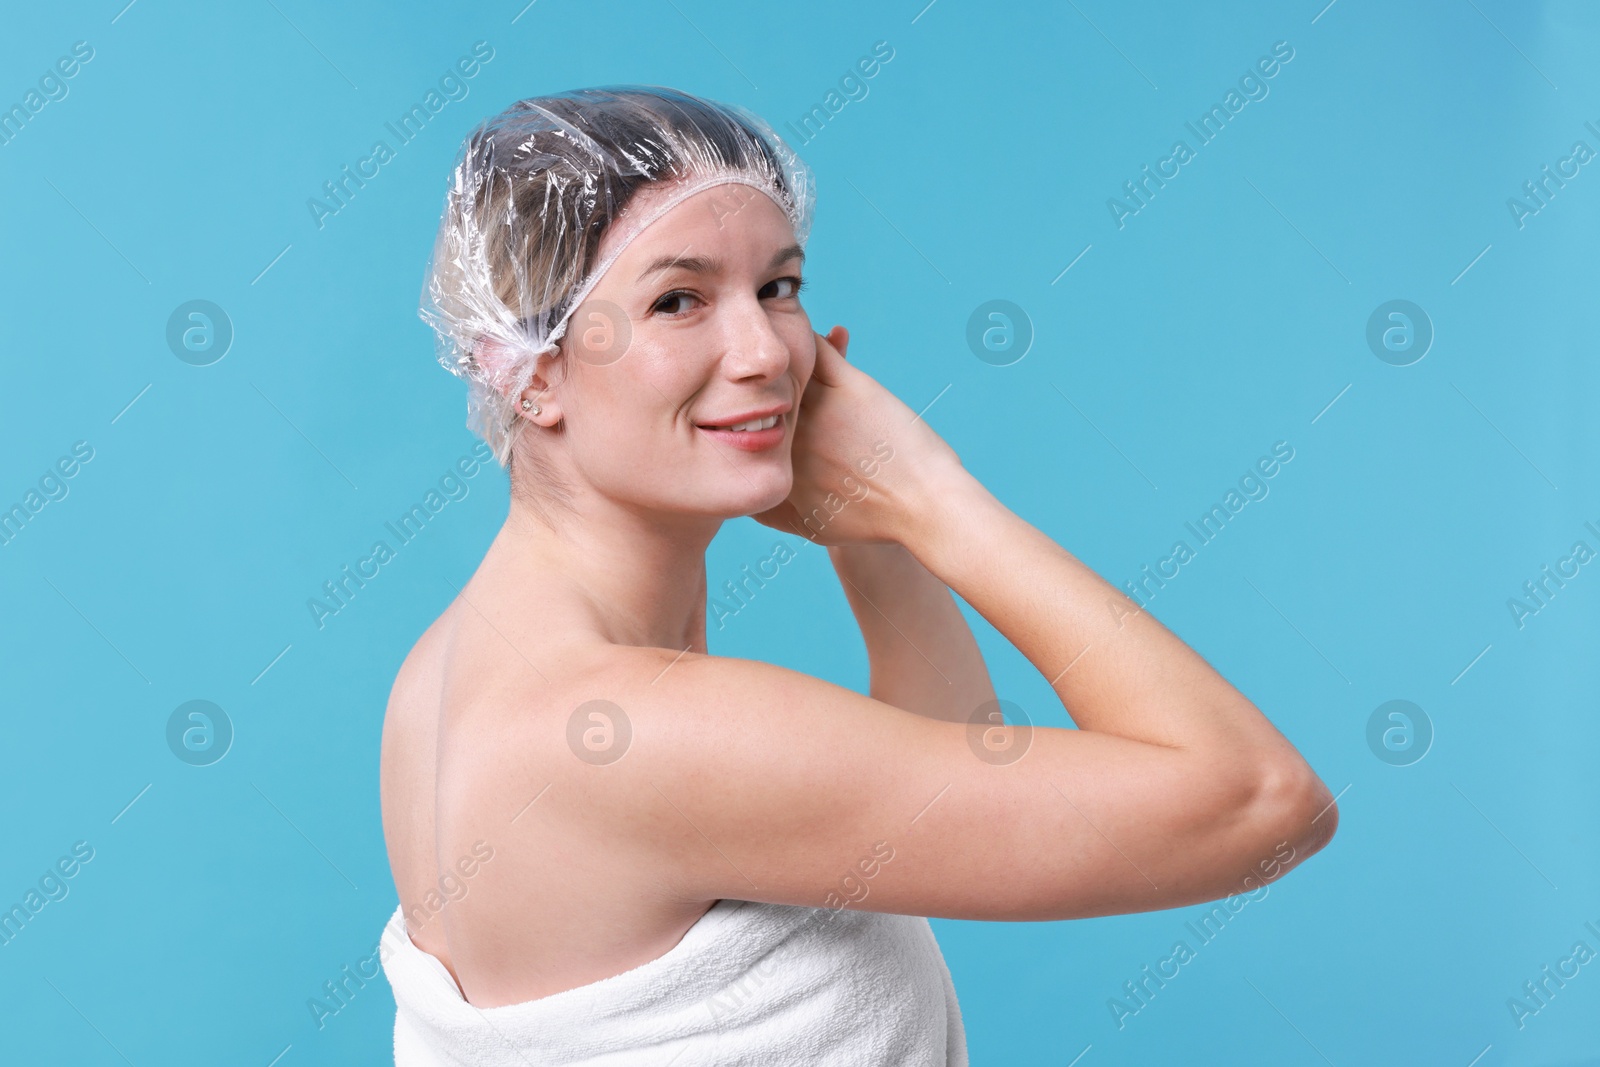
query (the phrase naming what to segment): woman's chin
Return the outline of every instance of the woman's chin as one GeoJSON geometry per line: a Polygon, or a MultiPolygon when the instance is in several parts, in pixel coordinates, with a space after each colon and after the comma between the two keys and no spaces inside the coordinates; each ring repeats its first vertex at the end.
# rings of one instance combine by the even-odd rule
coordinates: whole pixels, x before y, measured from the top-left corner
{"type": "Polygon", "coordinates": [[[781,485],[775,486],[770,492],[742,494],[743,499],[737,506],[731,517],[743,517],[759,515],[777,507],[787,500],[792,490],[792,478],[786,477],[781,485]]]}
{"type": "Polygon", "coordinates": [[[697,491],[677,497],[677,508],[726,519],[757,515],[777,507],[787,500],[793,488],[793,471],[785,465],[781,468],[735,472],[724,469],[714,483],[701,485],[697,491]]]}

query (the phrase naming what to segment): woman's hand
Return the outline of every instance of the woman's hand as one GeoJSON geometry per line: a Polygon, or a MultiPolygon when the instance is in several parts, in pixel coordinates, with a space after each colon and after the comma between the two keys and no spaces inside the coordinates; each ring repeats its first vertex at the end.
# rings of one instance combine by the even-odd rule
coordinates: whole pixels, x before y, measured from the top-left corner
{"type": "Polygon", "coordinates": [[[753,516],[758,522],[829,546],[869,542],[904,542],[912,518],[934,500],[940,480],[965,475],[955,451],[916,413],[875,380],[845,360],[848,332],[838,325],[826,336],[815,334],[816,365],[797,410],[791,456],[794,474],[792,493],[782,504],[753,516]]]}

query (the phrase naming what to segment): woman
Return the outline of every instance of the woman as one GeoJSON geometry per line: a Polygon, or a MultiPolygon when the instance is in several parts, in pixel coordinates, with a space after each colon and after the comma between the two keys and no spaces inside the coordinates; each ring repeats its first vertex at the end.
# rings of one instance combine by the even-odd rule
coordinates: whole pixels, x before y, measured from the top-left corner
{"type": "Polygon", "coordinates": [[[510,515],[469,582],[403,661],[387,708],[382,749],[383,823],[400,904],[384,934],[385,967],[397,998],[397,1063],[709,1063],[965,1064],[966,1045],[953,989],[925,916],[1034,922],[1172,908],[1248,891],[1292,867],[1328,842],[1338,817],[1328,789],[1266,717],[1160,623],[988,493],[923,419],[846,359],[847,332],[815,333],[798,296],[814,191],[809,170],[751,113],[664,89],[626,85],[520,101],[472,133],[456,166],[421,312],[438,332],[441,360],[471,383],[470,419],[511,474],[510,515]],[[867,642],[870,697],[775,665],[707,654],[705,551],[722,522],[741,515],[826,546],[867,642]],[[1080,729],[1003,726],[986,668],[950,590],[977,609],[1047,677],[1080,729]]]}

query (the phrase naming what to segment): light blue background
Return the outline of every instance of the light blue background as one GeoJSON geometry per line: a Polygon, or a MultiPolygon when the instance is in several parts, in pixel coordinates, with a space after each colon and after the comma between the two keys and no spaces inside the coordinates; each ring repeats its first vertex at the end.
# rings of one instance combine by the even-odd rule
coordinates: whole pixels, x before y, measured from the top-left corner
{"type": "MultiPolygon", "coordinates": [[[[384,1062],[394,1002],[379,978],[318,1030],[306,1001],[372,948],[395,902],[380,826],[377,771],[383,703],[400,658],[477,564],[508,506],[504,474],[491,467],[320,631],[305,603],[471,449],[462,384],[439,368],[415,306],[453,151],[469,127],[517,98],[589,84],[653,82],[748,105],[785,130],[881,39],[895,56],[801,151],[819,178],[808,304],[816,327],[850,326],[853,360],[926,415],[1000,499],[1118,585],[1156,560],[1278,440],[1295,458],[1151,603],[1151,610],[1266,712],[1338,794],[1342,824],[1333,844],[1245,909],[1120,1030],[1107,1005],[1206,908],[1046,924],[933,923],[954,974],[975,1064],[1338,1064],[1600,1064],[1600,962],[1591,962],[1519,1030],[1506,1003],[1600,925],[1599,564],[1589,565],[1519,629],[1506,603],[1581,538],[1598,550],[1596,307],[1600,164],[1590,163],[1520,229],[1506,202],[1581,139],[1600,150],[1600,11],[1591,3],[1177,3],[717,5],[698,0],[586,5],[256,2],[11,6],[0,39],[0,105],[9,106],[80,39],[95,56],[0,152],[0,506],[11,506],[80,439],[95,455],[0,553],[5,768],[0,906],[15,902],[79,839],[96,855],[0,954],[0,1058],[9,1063],[306,1065],[384,1062]],[[480,39],[495,58],[320,230],[305,204],[480,39]],[[1295,58],[1120,230],[1105,203],[1227,91],[1278,40],[1295,58]],[[207,367],[181,363],[164,340],[168,315],[193,298],[224,307],[237,333],[226,357],[207,367]],[[225,759],[197,769],[168,751],[166,719],[191,698],[221,704],[237,731],[225,759]],[[1025,359],[1001,368],[977,359],[964,338],[973,309],[994,298],[1018,303],[1036,335],[1025,359]],[[1437,333],[1420,362],[1392,367],[1366,346],[1367,317],[1391,298],[1420,304],[1437,333]],[[1436,734],[1420,762],[1392,767],[1368,748],[1368,717],[1391,698],[1419,704],[1436,734]]],[[[865,687],[866,656],[823,552],[811,546],[710,644],[865,687]]],[[[999,691],[1043,724],[1070,724],[1042,677],[974,615],[999,691]]],[[[769,551],[775,532],[741,519],[726,526],[707,561],[712,588],[769,551]]]]}

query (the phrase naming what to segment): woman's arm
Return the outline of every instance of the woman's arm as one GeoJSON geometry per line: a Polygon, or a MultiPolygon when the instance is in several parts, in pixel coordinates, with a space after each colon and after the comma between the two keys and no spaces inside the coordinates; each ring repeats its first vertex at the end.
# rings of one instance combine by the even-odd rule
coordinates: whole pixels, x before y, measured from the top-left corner
{"type": "Polygon", "coordinates": [[[644,647],[609,646],[553,707],[602,699],[627,712],[627,758],[602,766],[563,758],[567,717],[526,715],[530,749],[548,753],[554,807],[682,902],[732,898],[811,906],[840,887],[864,910],[954,918],[1037,921],[1177,907],[1253,889],[1324,846],[1336,827],[1337,808],[1327,787],[1271,721],[1182,641],[1062,547],[1003,506],[964,470],[958,457],[916,413],[858,370],[821,336],[794,449],[795,486],[786,502],[755,517],[789,531],[842,487],[869,473],[873,490],[832,514],[821,535],[826,545],[899,544],[1010,641],[1050,683],[1078,728],[1032,727],[1018,745],[991,746],[965,723],[937,720],[772,664],[644,647]],[[882,454],[891,445],[893,461],[870,473],[859,458],[882,454]],[[893,863],[875,862],[867,849],[892,846],[893,863]]]}
{"type": "MultiPolygon", "coordinates": [[[[983,749],[969,725],[918,714],[806,675],[762,662],[644,647],[611,646],[558,704],[600,699],[626,711],[631,748],[612,765],[549,759],[556,811],[612,847],[677,901],[725,898],[992,921],[1047,921],[1178,907],[1259,889],[1323,847],[1334,833],[1338,810],[1325,784],[1263,714],[1147,612],[1123,614],[1132,601],[992,497],[963,470],[936,456],[886,471],[884,488],[838,516],[862,541],[898,543],[991,623],[1051,682],[1079,728],[1032,727],[1018,748],[983,749]],[[893,863],[875,862],[873,849],[893,848],[893,863]]],[[[565,753],[565,718],[529,716],[528,750],[565,753]]]]}
{"type": "MultiPolygon", "coordinates": [[[[898,543],[864,543],[828,547],[829,554],[864,637],[870,665],[870,697],[933,719],[970,722],[975,711],[996,697],[985,663],[970,629],[945,584],[929,572],[908,549],[898,543]]],[[[835,326],[828,337],[844,357],[850,337],[843,326],[835,326]]]]}
{"type": "Polygon", "coordinates": [[[988,671],[968,624],[948,588],[899,543],[835,545],[828,552],[862,632],[870,664],[870,697],[930,718],[969,723],[979,708],[997,698],[988,671]]]}

